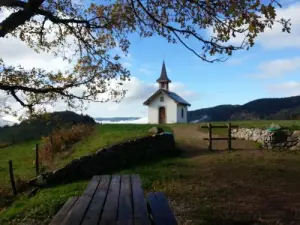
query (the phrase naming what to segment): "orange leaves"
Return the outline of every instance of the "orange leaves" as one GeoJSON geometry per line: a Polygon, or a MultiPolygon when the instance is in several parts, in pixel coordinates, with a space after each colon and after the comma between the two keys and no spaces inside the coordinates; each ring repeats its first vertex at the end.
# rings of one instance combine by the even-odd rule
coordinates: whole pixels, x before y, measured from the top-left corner
{"type": "Polygon", "coordinates": [[[50,135],[46,137],[42,137],[42,146],[40,154],[42,161],[46,162],[46,163],[53,160],[56,155],[63,152],[70,151],[71,146],[75,143],[83,139],[89,135],[93,132],[94,128],[93,126],[81,124],[82,125],[75,125],[68,129],[54,130],[50,135]]]}
{"type": "Polygon", "coordinates": [[[274,6],[273,7],[270,3],[269,5],[265,6],[267,5],[262,5],[260,10],[267,19],[275,19],[276,17],[276,12],[274,6]]]}

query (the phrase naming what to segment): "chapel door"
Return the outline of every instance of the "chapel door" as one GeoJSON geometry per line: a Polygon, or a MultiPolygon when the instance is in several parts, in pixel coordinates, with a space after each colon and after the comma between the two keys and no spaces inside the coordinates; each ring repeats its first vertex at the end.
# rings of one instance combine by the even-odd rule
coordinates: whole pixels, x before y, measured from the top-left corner
{"type": "Polygon", "coordinates": [[[159,110],[159,124],[167,123],[166,122],[166,112],[165,107],[160,107],[159,110]]]}

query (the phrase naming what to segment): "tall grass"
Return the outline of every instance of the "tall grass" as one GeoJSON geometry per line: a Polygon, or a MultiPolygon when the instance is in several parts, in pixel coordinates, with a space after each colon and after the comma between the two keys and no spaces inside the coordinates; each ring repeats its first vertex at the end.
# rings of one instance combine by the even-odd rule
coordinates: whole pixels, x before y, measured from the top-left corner
{"type": "Polygon", "coordinates": [[[95,127],[90,125],[81,124],[79,125],[75,125],[70,128],[71,129],[66,129],[54,130],[49,136],[43,137],[42,138],[41,143],[42,147],[40,153],[41,162],[46,163],[52,162],[55,156],[60,153],[65,152],[69,150],[73,144],[83,139],[88,136],[94,131],[95,127]]]}

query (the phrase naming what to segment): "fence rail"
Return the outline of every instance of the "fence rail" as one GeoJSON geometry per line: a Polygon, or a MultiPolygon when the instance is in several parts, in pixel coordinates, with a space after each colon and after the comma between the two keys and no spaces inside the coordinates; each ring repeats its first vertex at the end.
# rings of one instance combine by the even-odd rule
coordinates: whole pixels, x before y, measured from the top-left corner
{"type": "Polygon", "coordinates": [[[211,123],[206,124],[208,125],[202,125],[201,128],[207,128],[208,130],[208,138],[204,138],[203,140],[208,140],[208,148],[211,152],[212,148],[212,141],[215,140],[227,140],[228,142],[228,150],[231,150],[232,148],[232,140],[236,140],[236,138],[232,138],[231,135],[231,129],[234,128],[238,128],[238,126],[234,125],[233,127],[230,122],[226,125],[218,125],[212,126],[211,123]],[[228,130],[228,136],[227,138],[223,137],[217,137],[213,138],[212,135],[212,129],[214,128],[227,128],[228,130]]]}

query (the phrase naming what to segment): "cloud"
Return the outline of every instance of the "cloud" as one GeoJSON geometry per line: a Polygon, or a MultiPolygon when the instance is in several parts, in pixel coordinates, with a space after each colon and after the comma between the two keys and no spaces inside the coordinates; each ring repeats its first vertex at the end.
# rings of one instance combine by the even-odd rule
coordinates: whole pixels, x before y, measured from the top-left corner
{"type": "MultiPolygon", "coordinates": [[[[282,25],[278,23],[275,23],[272,28],[266,28],[264,33],[259,34],[255,41],[256,44],[258,44],[265,49],[272,49],[295,48],[300,48],[300,37],[299,39],[300,31],[300,3],[295,1],[294,0],[295,4],[290,4],[286,7],[282,8],[277,8],[276,11],[277,15],[276,19],[278,20],[282,18],[291,19],[291,33],[282,32],[282,25]]],[[[231,36],[230,40],[226,43],[237,46],[241,45],[245,37],[245,34],[236,34],[236,37],[231,36]]],[[[211,27],[207,29],[207,36],[215,36],[212,28],[211,27]]]]}
{"type": "Polygon", "coordinates": [[[267,49],[275,49],[290,48],[297,47],[295,48],[300,48],[300,41],[299,37],[300,33],[300,6],[299,1],[298,3],[292,4],[285,8],[277,9],[277,19],[283,18],[287,19],[291,19],[292,26],[291,27],[291,32],[290,34],[285,32],[284,34],[282,31],[282,27],[279,23],[274,24],[273,29],[267,28],[265,32],[258,37],[257,42],[258,43],[263,47],[267,49]]]}
{"type": "MultiPolygon", "coordinates": [[[[113,117],[128,116],[143,117],[147,117],[147,107],[143,105],[143,102],[149,98],[154,92],[158,90],[158,86],[157,83],[147,83],[135,77],[131,77],[131,80],[124,82],[123,87],[126,90],[128,90],[126,95],[123,100],[119,103],[112,102],[102,103],[97,103],[95,102],[88,104],[88,109],[83,112],[95,117],[113,117]]],[[[170,84],[170,90],[175,92],[189,102],[199,99],[198,93],[191,91],[183,84],[179,82],[175,82],[170,84]]]]}
{"type": "Polygon", "coordinates": [[[284,76],[288,73],[296,71],[300,69],[300,57],[293,57],[295,58],[285,59],[279,59],[266,62],[260,64],[258,68],[261,71],[257,74],[253,75],[251,75],[251,77],[262,78],[271,78],[284,76]]]}
{"type": "MultiPolygon", "coordinates": [[[[155,92],[158,88],[157,83],[147,83],[133,76],[130,81],[124,82],[123,89],[128,90],[126,95],[120,103],[111,102],[103,103],[91,102],[93,103],[87,103],[87,110],[82,111],[94,117],[105,117],[128,116],[132,116],[143,117],[147,116],[147,107],[143,106],[143,102],[155,92]]],[[[51,54],[45,53],[37,53],[26,45],[25,43],[14,37],[9,37],[0,39],[0,44],[1,48],[0,53],[0,58],[3,58],[6,64],[17,65],[21,65],[25,68],[30,68],[35,67],[47,70],[62,70],[67,69],[73,65],[63,61],[62,57],[56,57],[51,54]]],[[[181,83],[172,83],[170,89],[176,92],[188,101],[192,101],[197,96],[194,92],[190,91],[181,83]]],[[[121,58],[122,65],[127,68],[131,68],[133,64],[133,58],[131,54],[124,54],[118,46],[113,51],[113,53],[118,53],[121,58]]],[[[63,101],[56,101],[54,106],[45,105],[48,111],[59,111],[69,109],[63,101]]],[[[148,75],[152,74],[154,70],[153,65],[148,63],[140,65],[137,70],[142,73],[148,75]]],[[[11,105],[13,109],[23,109],[14,99],[10,98],[5,102],[11,105]]],[[[79,88],[71,91],[75,93],[80,92],[83,90],[79,88]]],[[[111,87],[114,87],[114,81],[111,82],[111,87]]],[[[168,72],[172,71],[167,67],[168,72]]],[[[0,102],[1,100],[1,91],[0,93],[0,102]]],[[[21,114],[24,110],[20,110],[21,114]]]]}
{"type": "Polygon", "coordinates": [[[37,53],[23,42],[19,39],[12,37],[8,38],[1,38],[0,41],[1,50],[0,53],[0,58],[2,58],[6,64],[11,65],[22,65],[26,69],[30,69],[34,67],[37,68],[41,68],[50,71],[70,69],[71,65],[61,57],[56,57],[52,54],[43,52],[37,53]]]}
{"type": "Polygon", "coordinates": [[[266,87],[268,92],[272,95],[285,96],[293,96],[300,95],[300,82],[294,81],[288,81],[290,82],[286,82],[279,84],[273,84],[269,85],[266,87]]]}
{"type": "Polygon", "coordinates": [[[145,68],[139,68],[139,72],[140,72],[144,74],[149,75],[153,73],[153,71],[145,68]]]}
{"type": "Polygon", "coordinates": [[[186,85],[180,82],[174,82],[170,84],[170,91],[172,91],[176,93],[189,102],[193,101],[198,100],[200,96],[199,93],[192,91],[187,89],[186,85]]]}

